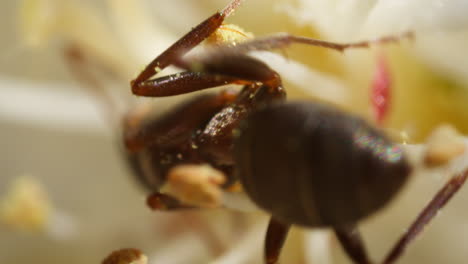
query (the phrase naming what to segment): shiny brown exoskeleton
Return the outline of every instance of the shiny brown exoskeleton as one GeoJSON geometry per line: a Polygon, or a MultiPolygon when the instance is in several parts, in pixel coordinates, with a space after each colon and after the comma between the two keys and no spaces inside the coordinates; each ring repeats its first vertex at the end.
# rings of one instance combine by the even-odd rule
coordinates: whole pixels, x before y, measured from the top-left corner
{"type": "MultiPolygon", "coordinates": [[[[198,96],[156,119],[149,118],[146,112],[135,111],[127,115],[124,124],[124,141],[130,162],[136,174],[147,188],[155,193],[149,197],[149,204],[162,209],[194,208],[160,192],[171,170],[181,164],[207,164],[223,173],[228,180],[219,187],[228,188],[233,182],[240,181],[244,190],[253,201],[272,215],[268,228],[265,243],[265,263],[276,263],[290,226],[294,224],[310,227],[331,227],[351,259],[356,263],[371,263],[356,227],[357,222],[385,206],[395,195],[407,179],[411,169],[401,149],[376,129],[361,119],[328,105],[310,102],[285,102],[286,95],[279,75],[264,63],[247,55],[247,51],[280,48],[296,43],[325,47],[341,51],[350,48],[366,48],[372,43],[396,42],[401,37],[387,37],[375,40],[348,44],[339,44],[285,34],[258,39],[235,45],[213,48],[202,56],[188,57],[184,55],[208,37],[221,26],[224,20],[239,4],[240,0],[233,0],[223,11],[215,13],[190,31],[150,63],[131,83],[132,92],[136,95],[154,97],[178,95],[227,84],[239,84],[244,86],[240,92],[229,90],[198,96]],[[170,64],[186,70],[180,73],[154,79],[149,79],[170,64]]],[[[402,253],[408,244],[462,185],[468,176],[468,172],[456,176],[439,192],[388,254],[383,263],[392,264],[402,253]]]]}
{"type": "MultiPolygon", "coordinates": [[[[386,205],[395,195],[405,182],[411,170],[402,150],[379,131],[361,119],[321,103],[299,102],[291,102],[279,104],[273,104],[251,114],[241,127],[241,134],[235,145],[236,169],[245,191],[256,204],[272,214],[275,219],[270,222],[268,234],[271,242],[266,247],[278,249],[270,252],[279,252],[291,224],[313,227],[332,226],[345,249],[356,263],[370,263],[353,224],[386,205]]],[[[267,263],[275,263],[279,255],[272,253],[267,259],[267,263]]]]}
{"type": "MultiPolygon", "coordinates": [[[[283,103],[285,95],[280,76],[261,61],[246,55],[249,50],[280,48],[296,43],[327,47],[341,51],[347,48],[368,46],[369,42],[349,44],[338,44],[284,34],[251,41],[227,47],[215,48],[203,56],[188,58],[184,55],[215,31],[240,2],[235,0],[221,12],[216,13],[198,25],[149,64],[131,84],[133,93],[142,96],[160,97],[187,93],[227,84],[241,84],[245,86],[239,93],[226,91],[211,95],[203,95],[196,98],[157,120],[146,120],[138,115],[129,114],[124,131],[124,140],[133,164],[146,185],[157,192],[164,183],[169,170],[179,164],[192,164],[207,163],[224,172],[231,182],[239,178],[248,195],[260,206],[270,211],[274,217],[270,223],[266,243],[266,262],[275,264],[290,224],[298,224],[308,226],[333,226],[349,255],[358,263],[368,262],[364,249],[355,233],[354,223],[384,206],[401,186],[409,172],[409,168],[402,154],[391,163],[384,153],[381,158],[374,148],[356,145],[358,133],[363,133],[362,137],[371,136],[379,147],[392,148],[393,144],[377,131],[361,120],[328,107],[312,103],[283,103]],[[152,76],[171,64],[186,70],[180,73],[150,80],[152,76]],[[290,193],[300,195],[293,198],[290,193]],[[344,170],[334,170],[340,166],[344,170]]],[[[187,207],[158,192],[158,203],[166,203],[163,208],[187,207]]],[[[396,41],[396,37],[386,37],[375,42],[396,41]]]]}
{"type": "Polygon", "coordinates": [[[283,222],[312,227],[327,226],[340,226],[356,222],[383,207],[404,184],[411,170],[402,149],[385,137],[382,133],[359,118],[340,111],[326,104],[305,102],[290,102],[270,105],[250,115],[241,128],[242,133],[235,145],[236,168],[244,189],[255,202],[283,222]]]}

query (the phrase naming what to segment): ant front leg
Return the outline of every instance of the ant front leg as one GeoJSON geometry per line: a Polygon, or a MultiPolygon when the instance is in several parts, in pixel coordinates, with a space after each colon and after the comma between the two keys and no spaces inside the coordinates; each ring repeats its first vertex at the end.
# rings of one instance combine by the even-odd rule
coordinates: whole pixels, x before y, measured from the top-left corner
{"type": "Polygon", "coordinates": [[[153,76],[158,73],[163,69],[172,64],[177,60],[195,47],[208,37],[220,27],[226,17],[230,15],[240,3],[240,0],[232,0],[221,12],[217,12],[195,27],[156,58],[131,82],[132,92],[137,95],[150,96],[158,97],[185,93],[194,91],[197,86],[192,84],[196,83],[203,84],[204,87],[213,87],[228,83],[230,80],[214,79],[210,76],[198,75],[190,73],[184,73],[171,76],[174,82],[169,82],[169,86],[165,87],[166,79],[162,79],[160,82],[148,80],[153,76]],[[179,89],[184,85],[175,85],[179,83],[192,83],[187,90],[182,90],[170,92],[166,95],[162,90],[174,88],[179,89]]]}
{"type": "Polygon", "coordinates": [[[205,74],[204,73],[184,72],[162,77],[152,80],[148,80],[136,85],[132,86],[132,93],[136,95],[150,97],[163,97],[184,94],[219,86],[234,83],[237,79],[226,76],[205,74]]]}

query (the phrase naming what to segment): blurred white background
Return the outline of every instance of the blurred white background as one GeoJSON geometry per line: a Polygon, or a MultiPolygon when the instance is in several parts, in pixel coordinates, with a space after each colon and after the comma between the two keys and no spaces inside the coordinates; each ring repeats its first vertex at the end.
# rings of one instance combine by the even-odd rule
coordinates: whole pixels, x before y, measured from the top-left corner
{"type": "MultiPolygon", "coordinates": [[[[171,215],[151,212],[144,204],[144,192],[132,177],[120,153],[119,130],[106,125],[98,102],[78,84],[70,74],[63,56],[63,47],[70,41],[80,44],[86,52],[117,73],[118,78],[107,84],[114,93],[133,103],[127,83],[139,69],[191,27],[225,5],[227,1],[155,0],[141,1],[121,0],[84,1],[64,0],[2,0],[0,6],[0,196],[5,197],[11,183],[20,177],[27,176],[36,181],[43,187],[53,207],[49,221],[41,232],[20,230],[0,222],[0,263],[99,263],[110,251],[123,247],[141,248],[156,263],[211,263],[216,254],[199,231],[214,230],[223,250],[231,248],[245,235],[252,234],[250,257],[257,263],[263,239],[261,232],[266,219],[262,216],[217,211],[171,215]],[[211,223],[211,228],[191,224],[187,219],[197,219],[211,223]]],[[[464,132],[468,131],[466,98],[468,59],[464,48],[468,45],[467,1],[328,1],[246,0],[230,21],[258,35],[282,31],[340,41],[354,40],[409,30],[423,33],[412,43],[386,49],[396,81],[393,108],[386,126],[398,130],[407,129],[413,141],[420,141],[438,124],[448,121],[464,132]]],[[[288,51],[289,64],[284,64],[277,56],[269,59],[283,76],[293,98],[319,98],[331,101],[369,118],[368,87],[376,51],[349,52],[344,56],[327,51],[297,47],[288,51]]],[[[468,256],[465,246],[468,241],[468,213],[465,209],[468,195],[465,187],[414,243],[399,263],[466,263],[468,256]]],[[[372,256],[380,259],[438,188],[444,184],[449,175],[439,175],[413,178],[398,198],[385,210],[364,222],[362,228],[372,256]]],[[[281,263],[307,263],[303,252],[314,252],[303,239],[309,232],[294,230],[281,263]]],[[[349,263],[332,240],[332,260],[322,256],[322,263],[349,263]]],[[[173,101],[157,99],[157,107],[167,108],[173,101]]]]}

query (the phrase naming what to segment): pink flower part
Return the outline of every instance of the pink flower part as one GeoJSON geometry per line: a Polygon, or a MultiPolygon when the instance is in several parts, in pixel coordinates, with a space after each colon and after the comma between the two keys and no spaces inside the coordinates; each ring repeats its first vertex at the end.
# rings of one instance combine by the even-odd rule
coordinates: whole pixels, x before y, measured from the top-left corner
{"type": "Polygon", "coordinates": [[[371,102],[374,119],[378,125],[381,125],[383,121],[387,114],[390,102],[390,91],[392,83],[388,65],[388,61],[386,57],[382,51],[378,56],[371,87],[371,102]]]}

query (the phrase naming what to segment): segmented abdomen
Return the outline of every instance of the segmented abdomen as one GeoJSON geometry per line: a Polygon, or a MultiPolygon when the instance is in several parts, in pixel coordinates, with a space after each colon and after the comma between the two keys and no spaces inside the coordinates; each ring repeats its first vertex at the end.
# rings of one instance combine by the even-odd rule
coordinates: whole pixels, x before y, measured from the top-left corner
{"type": "Polygon", "coordinates": [[[289,223],[307,226],[336,226],[357,221],[381,208],[388,203],[405,182],[411,170],[402,149],[377,130],[358,117],[342,112],[331,106],[323,104],[307,102],[290,102],[281,104],[274,104],[250,115],[241,127],[241,133],[235,144],[235,158],[238,176],[246,192],[258,205],[271,213],[275,217],[289,223]]]}

